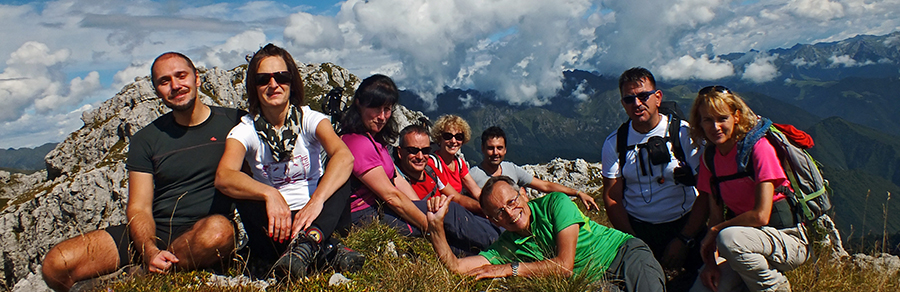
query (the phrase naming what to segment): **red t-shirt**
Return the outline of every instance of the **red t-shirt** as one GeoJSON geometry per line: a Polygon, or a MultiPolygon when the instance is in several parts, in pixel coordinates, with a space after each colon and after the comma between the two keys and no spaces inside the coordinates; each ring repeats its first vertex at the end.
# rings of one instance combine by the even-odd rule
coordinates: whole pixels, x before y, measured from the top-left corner
{"type": "Polygon", "coordinates": [[[439,191],[447,186],[443,182],[447,180],[442,173],[436,171],[436,168],[431,159],[427,159],[426,164],[435,170],[435,176],[438,181],[436,181],[429,176],[426,171],[423,176],[425,178],[421,181],[417,181],[416,178],[408,177],[409,182],[421,201],[423,199],[437,187],[435,195],[439,195],[441,193],[439,191]]]}
{"type": "MultiPolygon", "coordinates": [[[[737,215],[750,211],[755,205],[756,182],[771,181],[776,189],[780,186],[791,186],[784,173],[774,148],[766,138],[761,138],[753,147],[751,161],[756,178],[746,177],[719,183],[722,201],[737,215]]],[[[731,151],[725,155],[721,155],[718,151],[715,151],[714,163],[716,171],[716,175],[720,177],[735,174],[737,170],[736,156],[738,147],[733,147],[731,151]]],[[[697,190],[712,194],[710,183],[711,174],[705,163],[701,163],[698,176],[697,190]]],[[[784,198],[784,194],[775,192],[773,202],[784,198]]],[[[701,161],[705,161],[705,157],[701,157],[701,161]]]]}
{"type": "MultiPolygon", "coordinates": [[[[462,165],[457,165],[456,169],[455,171],[451,171],[447,163],[438,155],[434,155],[431,157],[437,157],[437,159],[441,165],[441,168],[435,168],[436,172],[441,172],[447,184],[455,189],[457,192],[462,193],[463,188],[462,183],[462,178],[469,174],[469,168],[468,163],[461,159],[455,158],[454,157],[454,161],[460,161],[462,165]]],[[[449,162],[453,164],[453,161],[449,162]]]]}

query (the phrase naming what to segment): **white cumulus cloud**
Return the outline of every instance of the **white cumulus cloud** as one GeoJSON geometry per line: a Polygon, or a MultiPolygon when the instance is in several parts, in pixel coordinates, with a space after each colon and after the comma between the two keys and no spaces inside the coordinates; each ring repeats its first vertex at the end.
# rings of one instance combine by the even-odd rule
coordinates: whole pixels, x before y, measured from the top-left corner
{"type": "Polygon", "coordinates": [[[690,79],[709,80],[714,80],[734,75],[734,66],[730,62],[714,58],[709,58],[706,54],[696,58],[686,55],[673,60],[661,66],[657,69],[658,75],[664,79],[675,80],[686,80],[690,79]]]}
{"type": "Polygon", "coordinates": [[[831,61],[831,67],[836,67],[840,66],[847,67],[855,67],[860,65],[861,64],[848,55],[841,55],[839,56],[832,56],[828,59],[831,61]]]}
{"type": "Polygon", "coordinates": [[[229,38],[223,44],[213,47],[207,51],[203,60],[207,67],[219,67],[225,69],[230,69],[242,64],[246,64],[245,56],[253,53],[257,51],[263,46],[267,44],[265,33],[259,30],[249,30],[229,38]]]}
{"type": "Polygon", "coordinates": [[[844,17],[844,6],[839,2],[827,0],[794,0],[789,2],[785,8],[793,14],[799,16],[809,18],[815,20],[823,21],[844,17]]]}
{"type": "Polygon", "coordinates": [[[772,62],[777,58],[777,54],[772,56],[765,56],[757,57],[754,62],[747,65],[742,75],[742,79],[755,83],[762,83],[774,80],[779,74],[777,67],[772,62]]]}
{"type": "Polygon", "coordinates": [[[16,120],[29,110],[35,111],[39,114],[43,114],[68,111],[71,107],[79,104],[87,96],[99,89],[99,73],[91,72],[83,78],[77,77],[72,79],[66,87],[65,74],[61,71],[70,55],[69,51],[65,49],[53,51],[45,44],[38,42],[26,42],[19,49],[12,53],[6,63],[7,67],[0,74],[0,104],[4,105],[0,110],[0,122],[7,122],[16,120]]]}

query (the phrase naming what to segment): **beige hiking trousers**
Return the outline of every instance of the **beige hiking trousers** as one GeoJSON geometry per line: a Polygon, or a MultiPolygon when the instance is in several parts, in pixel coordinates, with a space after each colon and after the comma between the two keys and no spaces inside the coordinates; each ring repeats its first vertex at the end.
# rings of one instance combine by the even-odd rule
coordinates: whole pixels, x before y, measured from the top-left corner
{"type": "MultiPolygon", "coordinates": [[[[783,272],[789,271],[803,264],[812,255],[808,248],[808,240],[802,227],[779,229],[766,226],[761,228],[738,226],[732,226],[721,231],[717,238],[717,246],[719,254],[718,263],[721,274],[718,288],[719,292],[746,291],[773,291],[787,283],[788,279],[784,276],[783,272]]],[[[710,291],[698,278],[691,289],[691,292],[710,291]]]]}

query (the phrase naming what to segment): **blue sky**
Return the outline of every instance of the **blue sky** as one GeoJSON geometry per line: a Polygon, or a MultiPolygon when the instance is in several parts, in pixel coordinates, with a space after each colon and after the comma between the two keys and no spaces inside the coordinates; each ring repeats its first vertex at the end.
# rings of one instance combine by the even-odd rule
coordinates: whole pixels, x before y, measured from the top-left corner
{"type": "Polygon", "coordinates": [[[792,46],[796,44],[840,40],[860,34],[886,34],[900,29],[900,2],[863,0],[731,0],[392,0],[290,1],[60,0],[56,1],[0,1],[0,103],[0,148],[32,147],[63,140],[70,132],[82,126],[81,113],[94,108],[137,77],[149,75],[149,61],[164,51],[180,51],[192,57],[199,66],[230,69],[244,62],[243,56],[270,42],[286,47],[300,63],[333,62],[362,77],[379,72],[393,77],[401,87],[417,92],[428,101],[448,87],[494,90],[500,98],[519,104],[542,104],[560,88],[563,70],[580,69],[615,75],[632,66],[646,66],[663,80],[712,80],[735,75],[756,82],[778,81],[778,73],[770,63],[774,56],[759,55],[752,70],[738,72],[729,62],[717,59],[715,55],[792,46]]]}

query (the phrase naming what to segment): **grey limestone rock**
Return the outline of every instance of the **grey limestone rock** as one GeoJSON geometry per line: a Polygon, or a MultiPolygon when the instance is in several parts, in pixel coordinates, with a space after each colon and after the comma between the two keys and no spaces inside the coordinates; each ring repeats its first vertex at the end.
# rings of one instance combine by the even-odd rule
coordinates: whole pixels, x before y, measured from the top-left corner
{"type": "MultiPolygon", "coordinates": [[[[570,160],[556,158],[545,164],[535,165],[527,165],[521,166],[525,169],[541,180],[553,182],[593,195],[595,198],[599,198],[602,187],[601,167],[601,163],[591,163],[582,159],[570,160]]],[[[529,189],[529,194],[533,197],[544,195],[535,190],[529,189]]]]}
{"type": "MultiPolygon", "coordinates": [[[[128,196],[125,164],[130,138],[143,127],[170,110],[157,98],[149,77],[138,77],[115,95],[95,108],[82,114],[83,127],[73,132],[45,157],[47,170],[27,176],[0,172],[0,198],[9,198],[10,204],[0,212],[0,269],[0,287],[14,287],[21,292],[47,289],[40,279],[40,265],[43,257],[53,245],[82,233],[126,222],[125,209],[128,196]]],[[[202,102],[220,107],[246,108],[244,81],[246,66],[240,66],[231,70],[198,68],[202,82],[199,92],[202,102]]],[[[297,65],[305,79],[306,96],[311,107],[317,110],[321,109],[321,98],[334,86],[345,87],[343,99],[348,102],[361,80],[344,69],[329,63],[321,64],[301,64],[297,65]]],[[[416,119],[425,115],[401,108],[400,125],[408,124],[406,117],[416,119]]]]}

